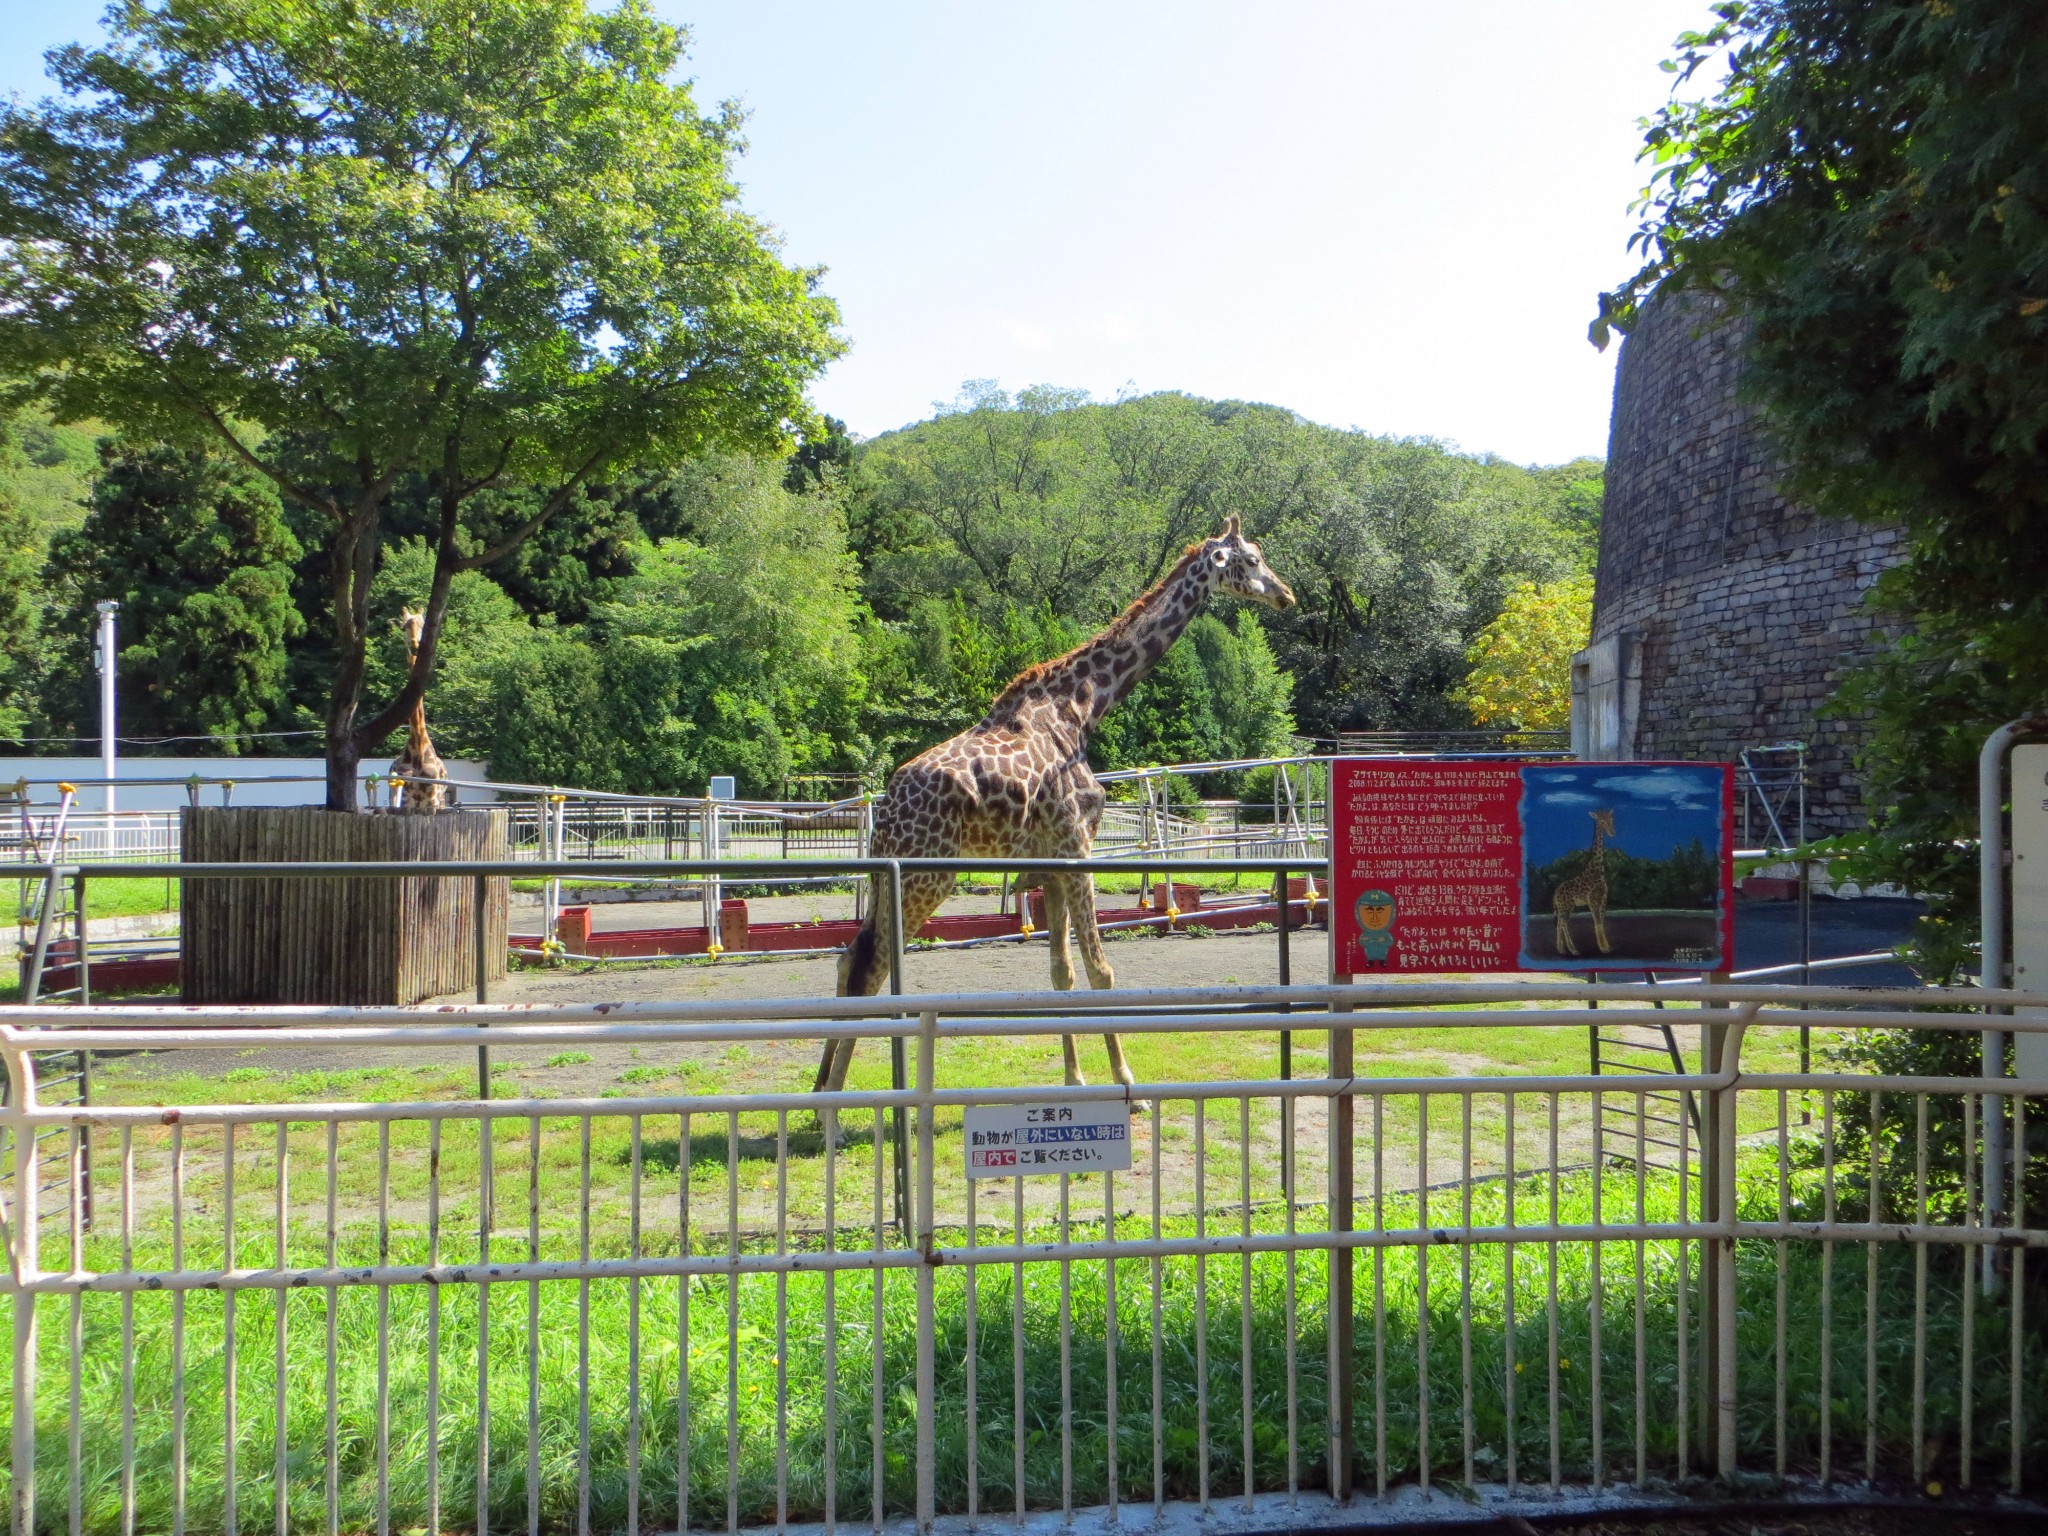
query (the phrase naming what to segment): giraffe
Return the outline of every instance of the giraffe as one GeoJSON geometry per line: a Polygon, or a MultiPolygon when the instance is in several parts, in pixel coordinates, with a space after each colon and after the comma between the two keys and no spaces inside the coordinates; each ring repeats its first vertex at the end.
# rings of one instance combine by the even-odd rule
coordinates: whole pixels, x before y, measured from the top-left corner
{"type": "Polygon", "coordinates": [[[1555,944],[1559,954],[1579,955],[1580,951],[1570,933],[1570,920],[1576,906],[1584,905],[1591,915],[1595,941],[1601,953],[1610,953],[1611,945],[1606,927],[1608,885],[1605,862],[1605,839],[1614,835],[1614,817],[1612,809],[1600,808],[1589,813],[1594,821],[1593,843],[1589,856],[1577,872],[1559,883],[1553,894],[1553,909],[1555,916],[1555,944]]]}
{"type": "MultiPolygon", "coordinates": [[[[393,808],[403,812],[421,814],[445,810],[449,793],[444,786],[448,777],[445,765],[432,743],[426,727],[423,697],[414,704],[407,728],[406,746],[391,766],[393,808]],[[404,778],[442,780],[432,785],[403,782],[404,778]]],[[[398,625],[406,637],[410,665],[417,666],[419,644],[424,624],[423,613],[406,608],[398,625]]]]}
{"type": "MultiPolygon", "coordinates": [[[[1126,698],[1217,590],[1284,612],[1297,601],[1231,515],[1220,535],[1188,545],[1170,571],[1096,636],[1066,654],[1023,670],[1003,689],[980,722],[897,768],[878,807],[871,849],[875,857],[1086,857],[1107,800],[1086,759],[1087,738],[1111,708],[1126,698]]],[[[1052,986],[1067,991],[1075,984],[1068,930],[1075,932],[1091,985],[1099,989],[1114,985],[1096,920],[1092,877],[1081,873],[1052,872],[1026,882],[1045,889],[1052,986]]],[[[886,981],[893,915],[879,899],[839,960],[839,995],[874,995],[886,981]]],[[[903,932],[914,935],[954,889],[953,874],[916,871],[902,877],[903,932]]],[[[827,1042],[814,1087],[825,1091],[843,1088],[854,1045],[849,1039],[827,1042]]],[[[1127,1088],[1134,1080],[1116,1035],[1105,1035],[1112,1074],[1127,1088]]],[[[1063,1036],[1065,1081],[1083,1083],[1073,1035],[1063,1036]]]]}

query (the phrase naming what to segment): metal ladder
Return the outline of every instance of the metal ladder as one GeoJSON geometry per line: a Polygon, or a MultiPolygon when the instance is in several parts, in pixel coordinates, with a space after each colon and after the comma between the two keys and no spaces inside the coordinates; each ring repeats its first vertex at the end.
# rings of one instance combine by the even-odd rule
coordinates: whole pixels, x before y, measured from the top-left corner
{"type": "Polygon", "coordinates": [[[1806,838],[1807,802],[1806,746],[1803,742],[1791,741],[1741,750],[1738,756],[1737,786],[1742,846],[1786,850],[1804,845],[1806,838]]]}
{"type": "MultiPolygon", "coordinates": [[[[78,885],[53,869],[48,876],[21,879],[18,909],[18,949],[23,1003],[29,1005],[91,1001],[85,914],[78,904],[78,885]],[[74,984],[57,990],[47,986],[53,958],[70,962],[74,984]]],[[[45,1171],[39,1193],[59,1193],[64,1199],[40,1201],[42,1221],[69,1229],[75,1197],[81,1227],[89,1227],[92,1219],[91,1131],[49,1127],[38,1133],[36,1153],[45,1171]]],[[[30,801],[26,780],[0,791],[0,813],[12,808],[19,817],[18,849],[22,863],[56,866],[63,861],[77,792],[74,785],[61,783],[56,807],[39,812],[30,801]]],[[[49,1106],[88,1105],[92,1102],[92,1052],[77,1050],[33,1053],[37,1100],[49,1106]]],[[[0,1083],[0,1099],[11,1092],[12,1083],[0,1083]]]]}
{"type": "MultiPolygon", "coordinates": [[[[1592,1075],[1683,1076],[1691,1071],[1671,1025],[1662,1023],[1653,1027],[1655,1039],[1642,1039],[1643,1025],[1631,1031],[1604,1027],[1596,1020],[1588,1026],[1592,1075]]],[[[1702,1120],[1697,1095],[1689,1091],[1646,1092],[1643,1110],[1643,1160],[1646,1166],[1677,1170],[1682,1146],[1690,1161],[1697,1159],[1701,1145],[1702,1120]],[[1687,1140],[1680,1141],[1681,1124],[1690,1132],[1687,1140]]],[[[1635,1161],[1636,1112],[1634,1103],[1617,1103],[1603,1095],[1594,1131],[1595,1164],[1635,1161]]],[[[1643,979],[1655,984],[1656,974],[1645,970],[1643,979]]],[[[1653,1006],[1662,1012],[1663,1002],[1653,999],[1653,1006]]]]}

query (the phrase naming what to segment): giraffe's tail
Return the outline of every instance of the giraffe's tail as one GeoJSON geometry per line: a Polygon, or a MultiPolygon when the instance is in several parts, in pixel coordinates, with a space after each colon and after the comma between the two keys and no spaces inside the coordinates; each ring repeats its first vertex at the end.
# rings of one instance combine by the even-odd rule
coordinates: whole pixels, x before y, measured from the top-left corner
{"type": "Polygon", "coordinates": [[[839,995],[854,997],[868,996],[879,990],[877,979],[878,938],[876,917],[871,913],[842,953],[839,965],[839,995]]]}

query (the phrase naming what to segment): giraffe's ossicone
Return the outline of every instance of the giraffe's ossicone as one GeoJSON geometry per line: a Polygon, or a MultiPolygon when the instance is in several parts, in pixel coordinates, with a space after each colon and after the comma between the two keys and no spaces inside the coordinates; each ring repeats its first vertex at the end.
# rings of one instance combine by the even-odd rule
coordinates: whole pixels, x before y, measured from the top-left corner
{"type": "MultiPolygon", "coordinates": [[[[1096,636],[1060,657],[1025,669],[1003,689],[980,722],[898,767],[877,807],[872,852],[875,857],[1083,858],[1088,855],[1108,797],[1087,762],[1087,740],[1109,711],[1127,697],[1213,595],[1219,592],[1282,611],[1295,606],[1295,597],[1231,516],[1217,536],[1189,545],[1169,572],[1096,636]]],[[[1073,987],[1070,929],[1094,988],[1114,985],[1096,919],[1093,878],[1082,872],[1054,871],[1030,881],[1045,889],[1052,985],[1061,991],[1073,987]]],[[[886,983],[894,916],[890,901],[880,898],[839,962],[840,995],[872,996],[886,983]]],[[[914,936],[953,890],[953,875],[918,871],[904,875],[901,907],[904,934],[914,936]]],[[[843,1088],[854,1042],[827,1042],[815,1084],[826,1091],[843,1088]]],[[[1105,1038],[1112,1072],[1127,1087],[1134,1081],[1117,1038],[1105,1038]]],[[[1083,1081],[1072,1035],[1064,1038],[1066,1081],[1083,1081]]]]}

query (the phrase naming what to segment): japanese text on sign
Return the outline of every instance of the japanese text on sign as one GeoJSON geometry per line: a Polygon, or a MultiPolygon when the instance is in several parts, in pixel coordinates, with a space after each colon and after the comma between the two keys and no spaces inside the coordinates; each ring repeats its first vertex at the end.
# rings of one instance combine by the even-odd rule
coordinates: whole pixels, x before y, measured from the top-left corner
{"type": "Polygon", "coordinates": [[[1361,930],[1339,968],[1359,973],[1378,969],[1430,972],[1484,971],[1498,968],[1515,955],[1521,898],[1520,781],[1512,765],[1433,765],[1425,776],[1410,764],[1336,763],[1337,838],[1333,850],[1341,911],[1357,918],[1361,930]]]}
{"type": "Polygon", "coordinates": [[[1068,1104],[972,1106],[964,1114],[968,1177],[1003,1177],[1021,1175],[1123,1171],[1131,1167],[1129,1106],[1122,1101],[1092,1101],[1068,1104]]]}

